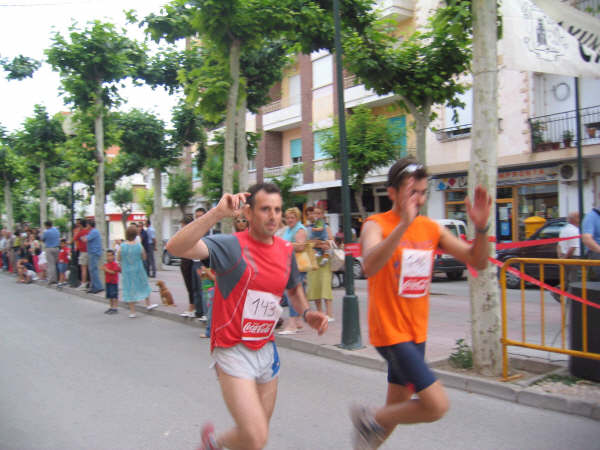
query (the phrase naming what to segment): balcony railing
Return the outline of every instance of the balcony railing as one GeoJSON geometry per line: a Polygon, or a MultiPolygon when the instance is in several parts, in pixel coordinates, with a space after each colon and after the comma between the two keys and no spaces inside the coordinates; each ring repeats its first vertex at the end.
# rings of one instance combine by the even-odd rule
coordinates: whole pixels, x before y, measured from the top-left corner
{"type": "Polygon", "coordinates": [[[471,136],[471,132],[472,124],[463,124],[461,125],[455,126],[437,130],[436,133],[436,138],[442,142],[459,139],[466,138],[471,136]]]}
{"type": "MultiPolygon", "coordinates": [[[[296,163],[291,165],[272,167],[265,167],[263,170],[263,176],[265,179],[272,178],[278,178],[284,175],[287,170],[302,164],[300,163],[296,163]]],[[[301,170],[300,172],[294,175],[295,180],[297,185],[303,184],[303,174],[301,170]]]]}
{"type": "MultiPolygon", "coordinates": [[[[530,127],[532,147],[532,152],[537,152],[577,146],[576,119],[576,110],[535,117],[528,119],[530,127]]],[[[600,144],[600,106],[595,106],[580,109],[581,123],[581,141],[582,145],[600,144]]]]}

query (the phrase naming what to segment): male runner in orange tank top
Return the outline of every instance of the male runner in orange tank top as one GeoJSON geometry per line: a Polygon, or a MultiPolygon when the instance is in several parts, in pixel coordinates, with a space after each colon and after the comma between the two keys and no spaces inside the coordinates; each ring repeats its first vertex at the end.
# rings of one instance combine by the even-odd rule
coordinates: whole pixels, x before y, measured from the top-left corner
{"type": "Polygon", "coordinates": [[[411,158],[404,158],[393,164],[388,174],[388,194],[393,203],[391,211],[369,217],[363,227],[360,239],[369,294],[368,319],[370,341],[388,363],[388,387],[386,404],[375,411],[356,405],[350,412],[355,429],[354,440],[356,449],[377,449],[392,432],[396,425],[437,421],[450,407],[444,388],[426,364],[424,356],[428,316],[429,287],[431,282],[434,253],[437,248],[480,270],[487,266],[488,248],[487,235],[491,198],[481,186],[476,188],[473,202],[466,198],[467,213],[475,228],[475,239],[469,244],[457,238],[446,229],[427,217],[418,215],[419,209],[426,203],[428,182],[426,168],[411,158]],[[411,399],[413,392],[417,393],[417,398],[411,399]]]}

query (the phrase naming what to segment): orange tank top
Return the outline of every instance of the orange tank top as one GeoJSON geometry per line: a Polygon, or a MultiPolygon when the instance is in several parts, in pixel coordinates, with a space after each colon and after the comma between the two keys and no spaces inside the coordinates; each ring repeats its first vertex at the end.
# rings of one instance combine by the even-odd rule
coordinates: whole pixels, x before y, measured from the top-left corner
{"type": "MultiPolygon", "coordinates": [[[[434,253],[438,246],[440,235],[439,225],[427,217],[417,216],[403,235],[393,255],[376,274],[368,278],[368,290],[369,296],[368,313],[369,335],[371,344],[375,346],[387,346],[410,341],[420,343],[426,340],[427,334],[429,303],[429,289],[432,274],[434,253]]],[[[371,216],[366,220],[376,222],[382,230],[382,238],[386,238],[400,222],[400,218],[392,211],[371,216]]]]}

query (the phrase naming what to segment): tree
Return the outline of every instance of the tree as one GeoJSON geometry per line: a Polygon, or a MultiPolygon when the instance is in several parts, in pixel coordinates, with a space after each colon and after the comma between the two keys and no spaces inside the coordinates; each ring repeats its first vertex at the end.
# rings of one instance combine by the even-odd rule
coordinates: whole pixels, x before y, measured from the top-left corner
{"type": "Polygon", "coordinates": [[[13,151],[13,137],[8,135],[5,128],[0,125],[0,183],[2,184],[4,196],[4,203],[6,214],[6,227],[13,232],[14,228],[13,190],[15,185],[24,171],[24,161],[13,151]]]}
{"type": "Polygon", "coordinates": [[[59,72],[65,101],[93,118],[94,124],[96,171],[94,175],[95,215],[96,224],[104,242],[106,242],[105,210],[104,212],[105,196],[104,174],[105,166],[104,141],[104,124],[103,119],[109,109],[120,102],[118,91],[118,83],[129,77],[135,77],[139,69],[145,62],[144,48],[124,35],[124,30],[117,32],[113,24],[94,21],[81,31],[75,24],[70,27],[69,41],[58,32],[53,35],[51,48],[46,50],[47,59],[54,70],[59,72]]]}
{"type": "Polygon", "coordinates": [[[60,120],[56,118],[50,118],[45,108],[40,105],[34,105],[34,116],[26,119],[23,126],[23,130],[17,133],[16,146],[19,153],[27,157],[28,162],[32,172],[37,173],[39,182],[40,196],[40,220],[43,224],[47,219],[47,211],[48,207],[47,196],[47,189],[48,178],[47,169],[55,166],[60,161],[61,157],[59,150],[59,145],[65,141],[65,137],[60,120]]]}
{"type": "Polygon", "coordinates": [[[122,131],[121,138],[121,152],[133,156],[142,166],[137,167],[133,173],[137,172],[143,167],[153,169],[153,188],[155,193],[154,200],[155,226],[158,245],[155,246],[156,258],[159,271],[161,267],[162,243],[162,171],[177,162],[180,155],[178,148],[168,143],[166,139],[166,132],[164,123],[152,114],[134,109],[128,113],[122,114],[119,119],[119,124],[122,131]]]}
{"type": "MultiPolygon", "coordinates": [[[[474,0],[473,5],[473,70],[474,92],[473,128],[468,180],[469,194],[472,198],[476,186],[480,185],[487,189],[494,200],[496,196],[498,129],[497,80],[497,18],[496,3],[483,0],[474,0]]],[[[500,308],[496,269],[493,264],[479,272],[477,277],[469,277],[471,309],[471,328],[474,369],[481,373],[492,376],[500,376],[502,370],[501,329],[500,308]]],[[[489,236],[496,236],[495,208],[492,207],[489,222],[489,236]]],[[[490,253],[495,256],[495,245],[491,243],[490,253]]]]}
{"type": "Polygon", "coordinates": [[[126,232],[127,226],[127,220],[133,209],[133,205],[132,204],[134,199],[133,192],[130,186],[118,186],[111,192],[110,197],[113,202],[118,207],[121,212],[121,220],[123,227],[124,234],[126,232]]]}
{"type": "Polygon", "coordinates": [[[298,175],[302,173],[302,165],[298,164],[285,170],[281,176],[277,177],[272,177],[268,180],[278,186],[281,192],[283,211],[287,210],[289,208],[304,204],[308,200],[306,196],[292,192],[292,190],[298,183],[298,175]]]}
{"type": "Polygon", "coordinates": [[[192,199],[194,194],[191,176],[183,173],[174,173],[169,175],[169,182],[166,193],[166,197],[179,207],[183,217],[185,214],[185,209],[192,199]]]}
{"type": "Polygon", "coordinates": [[[6,80],[21,80],[27,78],[32,77],[34,72],[41,66],[40,62],[34,59],[21,55],[17,55],[11,62],[9,59],[0,57],[0,65],[7,73],[6,80]]]}
{"type": "Polygon", "coordinates": [[[138,204],[140,204],[145,213],[148,218],[153,214],[154,210],[154,191],[151,187],[150,189],[141,189],[136,192],[136,200],[138,204]]]}
{"type": "MultiPolygon", "coordinates": [[[[380,167],[384,167],[400,156],[400,149],[398,143],[402,137],[402,133],[391,128],[385,117],[375,115],[368,107],[360,106],[352,110],[352,114],[347,115],[347,150],[349,170],[351,177],[350,182],[361,217],[366,218],[367,214],[362,201],[365,179],[368,173],[380,167]]],[[[324,136],[321,142],[322,148],[332,159],[328,166],[340,170],[340,149],[338,120],[336,118],[334,126],[324,136]]]]}
{"type": "Polygon", "coordinates": [[[463,106],[456,96],[465,92],[465,85],[459,81],[459,76],[468,72],[471,59],[471,25],[469,0],[454,0],[447,7],[439,8],[429,20],[428,25],[424,30],[414,32],[400,43],[388,28],[369,28],[362,34],[354,32],[344,37],[344,65],[359,78],[365,86],[380,95],[392,93],[400,97],[400,105],[410,112],[414,120],[417,142],[416,158],[422,163],[426,165],[426,130],[428,125],[435,116],[431,110],[433,105],[447,104],[456,108],[463,106]]]}

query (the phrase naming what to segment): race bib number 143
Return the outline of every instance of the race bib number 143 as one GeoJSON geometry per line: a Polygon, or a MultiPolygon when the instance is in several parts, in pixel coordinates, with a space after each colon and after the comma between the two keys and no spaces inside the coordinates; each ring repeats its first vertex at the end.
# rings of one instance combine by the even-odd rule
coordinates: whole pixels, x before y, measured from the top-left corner
{"type": "Polygon", "coordinates": [[[280,304],[280,298],[270,293],[256,290],[248,290],[245,301],[242,319],[242,340],[259,340],[267,338],[271,335],[282,312],[280,304]]]}

